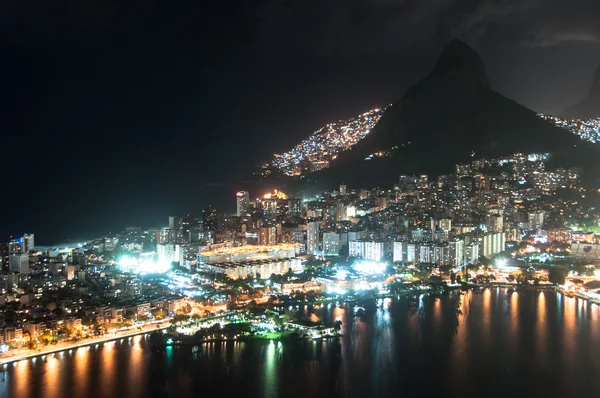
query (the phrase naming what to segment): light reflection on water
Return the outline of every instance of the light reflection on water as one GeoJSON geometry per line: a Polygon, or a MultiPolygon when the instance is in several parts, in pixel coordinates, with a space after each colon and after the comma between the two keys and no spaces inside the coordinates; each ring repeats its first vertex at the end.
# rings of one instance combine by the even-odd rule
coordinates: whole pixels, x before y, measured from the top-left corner
{"type": "Polygon", "coordinates": [[[363,304],[365,312],[355,316],[353,308],[319,307],[308,310],[325,321],[342,320],[344,337],[325,341],[273,342],[229,342],[205,344],[195,347],[174,347],[161,353],[151,351],[142,336],[76,350],[8,365],[1,378],[0,391],[12,397],[128,397],[259,396],[270,397],[343,396],[347,397],[446,396],[485,396],[488,391],[517,391],[532,396],[541,392],[547,397],[570,396],[593,396],[600,387],[600,381],[590,376],[600,373],[600,318],[598,306],[552,292],[526,291],[514,292],[496,288],[473,292],[456,292],[436,298],[431,296],[387,299],[363,304]]]}

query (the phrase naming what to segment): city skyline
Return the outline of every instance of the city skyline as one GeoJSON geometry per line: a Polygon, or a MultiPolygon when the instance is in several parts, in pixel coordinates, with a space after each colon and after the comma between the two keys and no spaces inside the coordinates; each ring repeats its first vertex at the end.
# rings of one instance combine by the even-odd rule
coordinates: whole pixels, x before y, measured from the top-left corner
{"type": "MultiPolygon", "coordinates": [[[[68,6],[65,13],[47,7],[41,15],[20,4],[7,13],[1,45],[8,57],[3,67],[6,84],[3,93],[6,147],[18,148],[1,157],[2,168],[24,176],[20,182],[32,186],[27,194],[3,196],[2,202],[12,210],[0,227],[1,237],[36,229],[41,240],[49,242],[90,237],[153,218],[152,224],[170,214],[194,211],[230,196],[230,190],[221,184],[235,183],[245,171],[286,150],[322,126],[397,101],[410,86],[424,77],[442,48],[452,39],[459,37],[480,52],[496,90],[538,112],[555,114],[585,98],[600,58],[597,27],[598,5],[587,1],[565,11],[559,4],[543,5],[528,0],[521,8],[512,4],[447,2],[397,5],[378,1],[359,1],[346,4],[341,14],[333,6],[292,4],[287,8],[268,3],[220,5],[193,5],[183,14],[177,8],[113,1],[103,5],[68,6]]],[[[230,186],[233,193],[244,187],[230,186]]]]}

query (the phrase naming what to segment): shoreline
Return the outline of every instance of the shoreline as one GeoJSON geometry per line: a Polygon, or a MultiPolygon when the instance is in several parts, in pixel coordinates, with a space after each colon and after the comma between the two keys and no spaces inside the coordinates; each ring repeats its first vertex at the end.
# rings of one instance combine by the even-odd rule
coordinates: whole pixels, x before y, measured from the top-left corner
{"type": "MultiPolygon", "coordinates": [[[[156,331],[168,329],[171,325],[170,322],[161,324],[154,328],[150,327],[144,330],[137,330],[118,335],[81,341],[69,344],[63,343],[58,347],[48,346],[39,351],[29,352],[4,357],[0,353],[0,366],[18,362],[29,359],[49,355],[93,345],[103,344],[109,342],[141,335],[151,334],[156,331]]],[[[269,338],[250,336],[239,338],[209,339],[200,341],[190,342],[178,342],[174,344],[166,344],[162,346],[201,345],[207,343],[226,342],[259,341],[272,341],[281,342],[289,339],[283,338],[269,338]]],[[[580,293],[565,290],[558,287],[546,286],[525,287],[532,290],[551,290],[563,294],[568,297],[575,297],[600,306],[600,301],[586,296],[580,293]]],[[[425,294],[429,295],[442,293],[440,291],[427,289],[399,292],[380,295],[371,299],[390,298],[397,296],[407,297],[413,295],[425,294]]],[[[492,288],[511,288],[518,290],[519,286],[515,284],[507,284],[493,283],[491,284],[468,284],[467,289],[492,288]]],[[[346,300],[337,298],[335,299],[318,300],[320,302],[310,304],[321,304],[337,302],[343,304],[359,301],[361,300],[351,299],[346,300]]],[[[317,338],[297,339],[305,341],[319,340],[344,337],[341,333],[336,335],[326,336],[317,338]]],[[[463,290],[463,286],[452,286],[449,291],[463,290]]]]}
{"type": "Polygon", "coordinates": [[[160,324],[158,328],[149,328],[146,330],[136,330],[130,333],[127,333],[120,335],[106,337],[99,339],[80,341],[76,343],[65,344],[55,348],[51,346],[44,347],[44,349],[37,351],[14,355],[5,358],[0,355],[0,364],[5,366],[11,363],[15,363],[24,360],[49,355],[93,345],[102,344],[109,342],[141,335],[149,334],[155,331],[167,329],[171,325],[170,324],[160,324]]]}

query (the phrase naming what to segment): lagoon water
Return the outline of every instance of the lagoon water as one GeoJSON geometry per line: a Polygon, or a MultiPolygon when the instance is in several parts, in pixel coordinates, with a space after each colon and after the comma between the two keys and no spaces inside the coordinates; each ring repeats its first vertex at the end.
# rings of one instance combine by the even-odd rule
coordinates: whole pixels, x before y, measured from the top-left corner
{"type": "Polygon", "coordinates": [[[280,343],[263,341],[210,343],[196,347],[173,347],[162,353],[150,350],[148,338],[141,336],[22,361],[1,368],[0,396],[19,397],[124,397],[363,397],[600,397],[600,307],[577,298],[570,298],[552,291],[509,292],[501,287],[474,292],[454,292],[441,297],[425,296],[379,300],[364,304],[366,312],[356,317],[352,308],[307,308],[325,321],[342,319],[344,336],[338,339],[280,343]]]}

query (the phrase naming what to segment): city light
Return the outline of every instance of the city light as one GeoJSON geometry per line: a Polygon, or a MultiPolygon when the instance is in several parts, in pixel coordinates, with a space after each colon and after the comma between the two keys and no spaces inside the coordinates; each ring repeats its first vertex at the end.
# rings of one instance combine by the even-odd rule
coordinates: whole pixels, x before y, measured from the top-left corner
{"type": "Polygon", "coordinates": [[[170,270],[170,264],[164,262],[160,262],[152,256],[144,256],[140,258],[136,258],[125,255],[118,260],[119,268],[124,271],[139,274],[149,274],[164,273],[170,270]]]}
{"type": "Polygon", "coordinates": [[[360,260],[354,265],[354,269],[358,272],[364,274],[380,274],[384,273],[387,267],[387,263],[383,262],[378,262],[366,260],[360,260]]]}
{"type": "Polygon", "coordinates": [[[373,109],[362,114],[357,117],[328,124],[315,132],[307,139],[302,141],[289,151],[282,154],[275,154],[271,164],[287,175],[298,175],[308,172],[312,172],[327,167],[330,160],[334,160],[340,152],[348,150],[364,138],[377,124],[385,111],[385,109],[373,109]]]}

